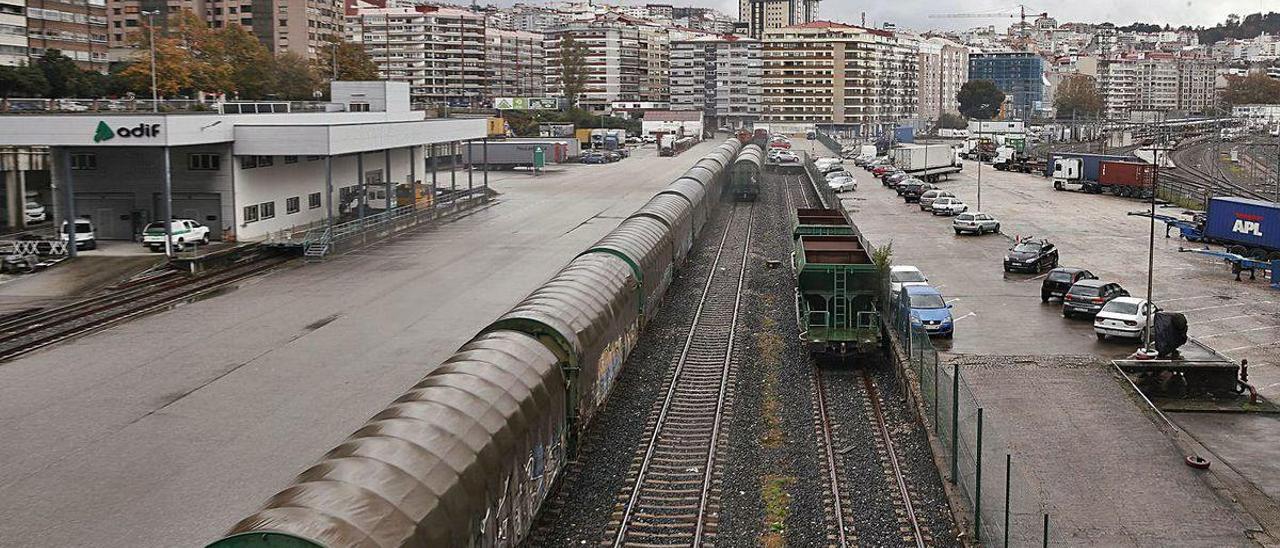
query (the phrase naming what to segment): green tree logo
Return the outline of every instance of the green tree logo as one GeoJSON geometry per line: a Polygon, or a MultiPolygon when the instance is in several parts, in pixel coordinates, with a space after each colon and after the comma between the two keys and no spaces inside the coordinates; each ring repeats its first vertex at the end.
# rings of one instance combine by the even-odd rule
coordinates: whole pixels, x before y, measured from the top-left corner
{"type": "Polygon", "coordinates": [[[93,140],[95,143],[105,141],[114,138],[115,133],[104,121],[100,121],[96,129],[93,140]]]}

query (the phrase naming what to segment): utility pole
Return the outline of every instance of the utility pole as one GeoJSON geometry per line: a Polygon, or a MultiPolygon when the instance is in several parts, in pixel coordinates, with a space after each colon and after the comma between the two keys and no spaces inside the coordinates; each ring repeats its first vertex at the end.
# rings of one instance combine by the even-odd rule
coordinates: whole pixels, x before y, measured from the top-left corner
{"type": "Polygon", "coordinates": [[[154,28],[154,16],[159,10],[152,10],[140,12],[148,17],[148,24],[151,73],[151,84],[153,99],[153,112],[158,112],[158,93],[156,63],[156,52],[154,28]]]}

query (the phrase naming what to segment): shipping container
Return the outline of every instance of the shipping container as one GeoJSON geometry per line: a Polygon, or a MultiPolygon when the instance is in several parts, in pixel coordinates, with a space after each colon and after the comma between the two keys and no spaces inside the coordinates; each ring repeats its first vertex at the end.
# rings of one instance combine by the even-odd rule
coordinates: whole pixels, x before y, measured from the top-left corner
{"type": "MultiPolygon", "coordinates": [[[[542,148],[546,164],[560,163],[579,155],[580,147],[576,139],[552,139],[529,138],[525,139],[508,139],[500,141],[492,141],[488,142],[487,160],[491,169],[508,169],[520,166],[532,166],[535,149],[542,148]]],[[[481,142],[462,143],[462,163],[472,163],[473,157],[475,166],[485,165],[485,145],[481,142]]]]}
{"type": "Polygon", "coordinates": [[[502,118],[495,117],[495,118],[487,118],[487,136],[492,137],[503,136],[507,136],[507,126],[506,121],[502,118]]]}
{"type": "Polygon", "coordinates": [[[906,127],[899,127],[894,130],[893,135],[894,141],[898,143],[914,143],[914,128],[908,126],[906,127]]]}
{"type": "Polygon", "coordinates": [[[1233,197],[1217,197],[1210,200],[1207,210],[1204,233],[1207,239],[1231,246],[1235,245],[1247,248],[1251,255],[1256,255],[1256,249],[1271,253],[1280,252],[1280,203],[1233,197]]]}
{"type": "Polygon", "coordinates": [[[1100,162],[1106,161],[1129,162],[1139,161],[1136,157],[1131,155],[1111,155],[1080,153],[1054,152],[1049,155],[1045,173],[1045,177],[1054,177],[1054,164],[1057,159],[1077,158],[1081,160],[1081,167],[1080,180],[1097,182],[1100,168],[1100,162]]]}
{"type": "Polygon", "coordinates": [[[588,128],[584,128],[575,130],[575,135],[581,146],[582,147],[588,147],[590,144],[592,130],[588,128]]]}
{"type": "Polygon", "coordinates": [[[1126,161],[1102,161],[1099,165],[1099,171],[1098,182],[1107,186],[1124,186],[1149,188],[1153,185],[1154,166],[1146,163],[1126,161]]]}

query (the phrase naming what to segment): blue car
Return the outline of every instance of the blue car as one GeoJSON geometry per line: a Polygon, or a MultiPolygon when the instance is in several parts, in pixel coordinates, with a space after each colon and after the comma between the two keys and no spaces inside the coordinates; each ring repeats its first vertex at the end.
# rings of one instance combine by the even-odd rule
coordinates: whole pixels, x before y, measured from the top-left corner
{"type": "Polygon", "coordinates": [[[930,335],[940,335],[951,339],[954,334],[954,322],[951,312],[951,305],[947,304],[938,290],[932,286],[917,285],[902,287],[900,299],[909,310],[910,318],[913,326],[921,327],[930,335]]]}

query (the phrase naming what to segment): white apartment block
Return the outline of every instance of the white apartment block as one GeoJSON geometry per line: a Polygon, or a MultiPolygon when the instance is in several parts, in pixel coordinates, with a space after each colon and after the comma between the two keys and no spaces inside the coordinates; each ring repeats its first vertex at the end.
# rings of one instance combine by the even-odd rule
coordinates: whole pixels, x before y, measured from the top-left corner
{"type": "Polygon", "coordinates": [[[489,78],[486,63],[485,20],[482,14],[462,9],[422,5],[403,7],[379,8],[358,4],[347,11],[347,40],[363,45],[385,79],[409,82],[412,102],[461,106],[481,106],[492,96],[487,89],[489,78]]]}
{"type": "Polygon", "coordinates": [[[485,63],[489,80],[485,90],[491,97],[542,97],[545,93],[545,79],[546,61],[544,47],[544,35],[540,33],[496,28],[488,28],[485,32],[485,63]]]}
{"type": "Polygon", "coordinates": [[[762,86],[763,66],[762,54],[763,46],[760,41],[747,37],[730,35],[711,37],[701,37],[671,42],[671,110],[701,110],[707,123],[710,127],[744,127],[759,119],[762,111],[763,90],[762,86]]]}
{"type": "Polygon", "coordinates": [[[919,51],[918,58],[918,113],[921,120],[932,121],[939,119],[942,111],[959,115],[959,105],[956,99],[960,89],[969,78],[969,48],[941,37],[932,37],[918,42],[919,51]]]}
{"type": "Polygon", "coordinates": [[[1130,109],[1168,112],[1178,109],[1178,87],[1179,73],[1176,60],[1164,56],[1159,57],[1149,57],[1135,61],[1134,99],[1130,109]]]}
{"type": "Polygon", "coordinates": [[[764,33],[764,109],[761,120],[772,123],[815,124],[834,124],[839,130],[864,135],[874,135],[891,129],[901,122],[917,116],[918,86],[918,48],[915,42],[903,39],[891,32],[823,21],[778,29],[767,29],[764,33]]]}
{"type": "Polygon", "coordinates": [[[563,95],[562,45],[569,37],[585,51],[586,82],[580,97],[568,97],[570,102],[595,111],[606,111],[613,102],[667,102],[669,98],[668,85],[669,73],[669,46],[666,29],[652,25],[647,22],[613,14],[605,14],[588,21],[575,21],[549,32],[545,41],[546,69],[546,84],[549,95],[563,95]]]}
{"type": "Polygon", "coordinates": [[[28,61],[28,32],[26,6],[26,0],[0,0],[0,66],[16,66],[24,64],[28,61]]]}
{"type": "Polygon", "coordinates": [[[1166,54],[1150,54],[1141,58],[1103,59],[1097,60],[1098,87],[1104,101],[1104,115],[1113,119],[1127,119],[1131,110],[1176,111],[1187,113],[1204,113],[1215,106],[1215,88],[1216,65],[1212,60],[1196,57],[1177,57],[1166,54]]]}

